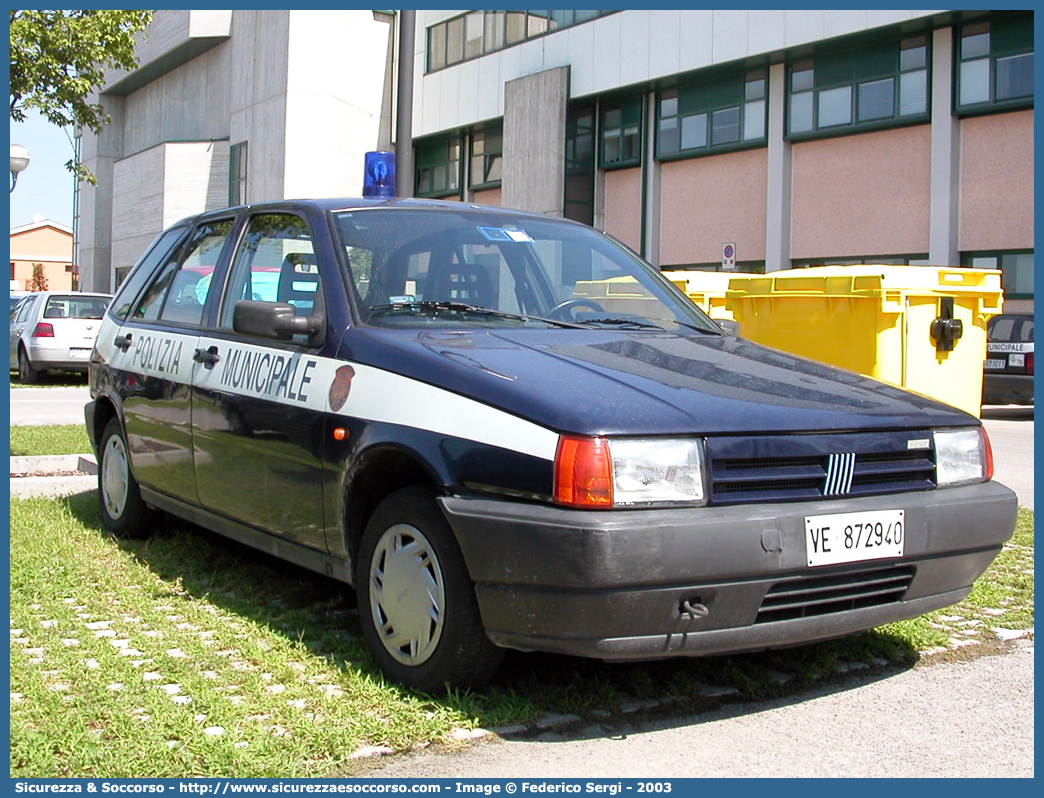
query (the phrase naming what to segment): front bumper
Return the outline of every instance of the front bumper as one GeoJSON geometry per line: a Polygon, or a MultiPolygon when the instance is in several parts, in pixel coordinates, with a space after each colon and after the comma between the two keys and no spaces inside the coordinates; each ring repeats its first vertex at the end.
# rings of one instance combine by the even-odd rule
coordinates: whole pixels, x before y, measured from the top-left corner
{"type": "Polygon", "coordinates": [[[1014,530],[1017,502],[1010,489],[993,482],[940,490],[840,501],[645,510],[585,511],[493,500],[447,497],[440,501],[468,563],[488,637],[500,646],[614,660],[728,653],[799,644],[837,637],[951,605],[965,597],[1014,530]],[[906,521],[905,557],[812,568],[806,565],[804,521],[805,516],[903,508],[906,521]],[[707,608],[703,616],[683,610],[685,602],[707,608]]]}

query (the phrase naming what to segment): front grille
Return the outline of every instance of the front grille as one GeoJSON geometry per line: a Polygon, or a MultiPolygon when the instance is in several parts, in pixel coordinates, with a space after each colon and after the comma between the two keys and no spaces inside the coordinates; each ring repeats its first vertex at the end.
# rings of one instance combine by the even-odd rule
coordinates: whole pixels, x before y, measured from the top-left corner
{"type": "Polygon", "coordinates": [[[868,496],[931,489],[935,487],[935,468],[931,434],[923,430],[873,433],[707,438],[707,451],[711,505],[806,500],[844,496],[868,496]]]}
{"type": "Polygon", "coordinates": [[[883,605],[899,601],[909,587],[915,572],[913,565],[865,570],[828,575],[799,578],[778,582],[766,594],[755,620],[756,624],[831,614],[856,609],[883,605]]]}

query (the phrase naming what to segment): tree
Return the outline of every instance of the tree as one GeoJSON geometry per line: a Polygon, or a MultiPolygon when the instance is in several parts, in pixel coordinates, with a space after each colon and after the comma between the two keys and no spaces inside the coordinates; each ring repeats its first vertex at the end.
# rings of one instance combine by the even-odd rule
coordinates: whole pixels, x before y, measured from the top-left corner
{"type": "MultiPolygon", "coordinates": [[[[152,11],[138,10],[10,10],[10,119],[16,122],[25,121],[25,110],[34,109],[55,125],[87,128],[97,134],[110,119],[100,104],[88,102],[89,96],[103,85],[106,69],[133,69],[137,66],[135,34],[145,30],[152,20],[152,11]]],[[[65,166],[81,180],[95,184],[95,179],[85,167],[71,159],[65,166]]]]}
{"type": "Polygon", "coordinates": [[[33,263],[32,275],[29,287],[29,291],[44,291],[48,290],[48,283],[42,263],[33,263]]]}

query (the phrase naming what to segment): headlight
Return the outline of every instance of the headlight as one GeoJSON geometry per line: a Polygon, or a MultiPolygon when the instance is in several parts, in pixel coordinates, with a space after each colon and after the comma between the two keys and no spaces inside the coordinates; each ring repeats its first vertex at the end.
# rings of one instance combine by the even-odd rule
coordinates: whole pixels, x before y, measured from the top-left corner
{"type": "Polygon", "coordinates": [[[992,453],[984,427],[972,427],[949,430],[938,430],[934,432],[936,459],[936,480],[939,487],[986,481],[992,477],[992,453]]]}
{"type": "Polygon", "coordinates": [[[614,439],[561,436],[555,463],[554,498],[558,503],[582,507],[629,507],[668,504],[706,504],[702,443],[696,439],[614,439]]]}

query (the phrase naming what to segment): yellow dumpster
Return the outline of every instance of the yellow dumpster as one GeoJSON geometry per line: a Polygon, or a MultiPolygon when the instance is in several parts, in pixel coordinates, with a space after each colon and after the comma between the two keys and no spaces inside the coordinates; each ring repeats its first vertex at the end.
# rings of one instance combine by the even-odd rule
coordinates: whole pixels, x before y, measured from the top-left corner
{"type": "Polygon", "coordinates": [[[733,315],[726,306],[726,297],[730,281],[737,276],[735,273],[715,272],[696,270],[671,270],[662,273],[687,295],[689,299],[713,319],[734,319],[733,315]]]}
{"type": "Polygon", "coordinates": [[[632,314],[639,316],[656,315],[654,310],[659,304],[659,300],[654,297],[631,276],[621,276],[601,280],[577,281],[573,290],[573,299],[588,299],[594,301],[606,311],[612,313],[632,314]]]}
{"type": "Polygon", "coordinates": [[[935,398],[976,415],[980,414],[987,320],[1002,311],[1001,271],[922,266],[860,265],[819,267],[732,278],[726,300],[744,338],[844,368],[935,398]]]}

